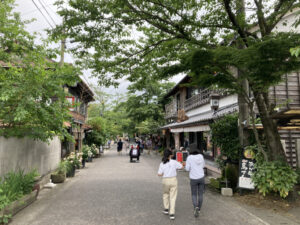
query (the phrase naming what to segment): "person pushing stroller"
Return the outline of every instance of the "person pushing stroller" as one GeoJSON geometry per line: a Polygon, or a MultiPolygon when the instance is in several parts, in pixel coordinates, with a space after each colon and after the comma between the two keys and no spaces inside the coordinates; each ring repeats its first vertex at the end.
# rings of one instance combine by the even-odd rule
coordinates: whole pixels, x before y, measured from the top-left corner
{"type": "Polygon", "coordinates": [[[137,160],[138,161],[139,161],[140,153],[139,145],[138,144],[135,148],[132,144],[131,147],[129,154],[130,158],[130,162],[133,162],[133,159],[136,158],[137,160]]]}

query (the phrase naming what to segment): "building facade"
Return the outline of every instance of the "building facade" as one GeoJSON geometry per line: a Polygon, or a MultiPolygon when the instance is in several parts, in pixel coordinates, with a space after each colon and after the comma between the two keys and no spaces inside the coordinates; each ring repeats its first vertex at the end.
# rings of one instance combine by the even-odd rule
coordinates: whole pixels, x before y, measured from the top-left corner
{"type": "Polygon", "coordinates": [[[83,143],[83,139],[85,138],[85,134],[91,127],[86,123],[87,119],[87,110],[89,102],[94,101],[94,95],[92,91],[88,86],[88,85],[82,81],[76,83],[76,85],[72,86],[65,86],[64,89],[68,93],[67,100],[73,105],[70,109],[71,121],[66,121],[64,124],[68,129],[69,132],[73,137],[75,141],[74,143],[66,140],[62,142],[62,157],[64,157],[71,152],[77,152],[81,151],[83,143]]]}

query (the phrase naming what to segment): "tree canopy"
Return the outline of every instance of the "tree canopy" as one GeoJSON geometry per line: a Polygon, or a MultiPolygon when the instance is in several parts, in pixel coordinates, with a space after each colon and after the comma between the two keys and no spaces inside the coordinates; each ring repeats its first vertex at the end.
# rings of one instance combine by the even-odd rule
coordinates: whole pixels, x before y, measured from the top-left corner
{"type": "Polygon", "coordinates": [[[77,45],[73,52],[80,57],[79,61],[93,70],[95,75],[99,77],[100,82],[107,84],[115,83],[116,79],[126,76],[130,81],[143,82],[143,78],[150,77],[157,79],[165,78],[180,72],[192,73],[199,85],[220,83],[224,86],[230,86],[234,91],[244,95],[249,105],[253,105],[241,84],[243,80],[249,81],[250,89],[254,96],[254,100],[258,107],[266,136],[268,148],[272,157],[285,156],[280,140],[276,125],[271,116],[274,106],[270,104],[267,94],[268,88],[281,80],[281,75],[294,69],[298,69],[298,62],[293,57],[288,57],[283,47],[291,48],[299,45],[297,39],[298,34],[275,34],[278,25],[294,26],[284,17],[290,13],[297,17],[293,10],[300,4],[297,0],[188,0],[184,1],[178,0],[151,0],[147,1],[137,0],[113,0],[109,1],[101,0],[96,1],[88,0],[70,0],[65,7],[62,0],[57,2],[60,7],[60,14],[64,19],[65,23],[54,30],[53,35],[58,37],[62,30],[77,45]],[[239,69],[238,77],[228,70],[231,65],[239,69]],[[279,48],[277,53],[275,48],[279,48]]]}
{"type": "Polygon", "coordinates": [[[13,13],[13,5],[14,1],[10,0],[1,1],[0,14],[0,112],[0,125],[1,123],[0,135],[7,137],[23,137],[25,136],[45,141],[55,136],[69,136],[66,129],[63,126],[63,122],[69,119],[68,110],[68,104],[66,101],[63,86],[67,84],[72,85],[76,82],[78,78],[75,74],[79,72],[73,67],[67,64],[60,68],[58,64],[51,60],[55,55],[55,51],[47,49],[46,45],[38,45],[34,43],[34,36],[31,35],[24,29],[26,22],[22,22],[18,13],[13,13]]]}

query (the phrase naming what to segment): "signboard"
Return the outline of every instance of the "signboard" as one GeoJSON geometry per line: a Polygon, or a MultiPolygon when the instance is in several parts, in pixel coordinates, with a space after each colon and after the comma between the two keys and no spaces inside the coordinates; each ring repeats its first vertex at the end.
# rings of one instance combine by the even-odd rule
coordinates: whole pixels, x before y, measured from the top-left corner
{"type": "Polygon", "coordinates": [[[176,160],[179,162],[183,162],[183,153],[181,152],[177,152],[176,155],[176,160]]]}
{"type": "Polygon", "coordinates": [[[254,161],[253,156],[254,158],[254,152],[250,149],[248,149],[246,148],[243,153],[243,155],[241,159],[240,158],[239,169],[239,174],[238,187],[240,188],[254,190],[255,188],[253,181],[252,183],[252,178],[251,178],[254,171],[254,161]]]}

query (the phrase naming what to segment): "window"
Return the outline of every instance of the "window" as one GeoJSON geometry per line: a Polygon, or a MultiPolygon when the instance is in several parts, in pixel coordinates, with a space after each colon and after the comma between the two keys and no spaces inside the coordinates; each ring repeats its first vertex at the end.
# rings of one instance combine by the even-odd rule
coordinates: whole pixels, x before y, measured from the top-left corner
{"type": "Polygon", "coordinates": [[[86,113],[86,105],[83,101],[80,105],[79,113],[83,115],[87,114],[86,113]]]}
{"type": "Polygon", "coordinates": [[[69,109],[70,111],[74,111],[75,109],[74,104],[75,106],[75,97],[73,96],[67,96],[66,98],[68,102],[71,106],[69,109]]]}

